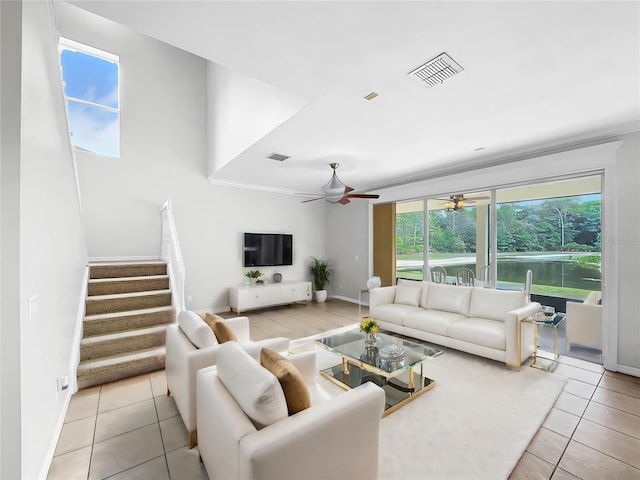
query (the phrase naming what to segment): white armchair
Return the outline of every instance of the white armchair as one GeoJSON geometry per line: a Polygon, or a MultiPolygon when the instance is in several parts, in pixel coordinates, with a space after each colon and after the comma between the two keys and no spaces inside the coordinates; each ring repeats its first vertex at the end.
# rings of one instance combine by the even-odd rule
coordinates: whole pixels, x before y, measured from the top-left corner
{"type": "Polygon", "coordinates": [[[256,420],[255,409],[274,409],[273,404],[279,402],[267,394],[269,378],[265,381],[262,376],[273,376],[277,385],[275,389],[281,388],[274,376],[250,357],[238,358],[238,352],[229,352],[237,346],[222,347],[217,366],[198,371],[197,390],[199,446],[200,455],[211,480],[235,480],[240,479],[267,480],[378,479],[379,424],[384,410],[385,396],[381,388],[369,382],[332,398],[319,394],[323,388],[317,384],[318,374],[314,352],[299,353],[288,357],[301,374],[310,391],[311,407],[289,416],[284,406],[284,415],[266,423],[256,420]],[[239,363],[254,362],[252,375],[245,375],[239,363]],[[257,372],[259,379],[254,378],[255,371],[261,369],[267,374],[257,372]]]}
{"type": "Polygon", "coordinates": [[[577,344],[597,349],[602,349],[602,327],[603,317],[601,299],[601,292],[595,291],[589,294],[583,303],[571,302],[567,302],[566,307],[566,342],[568,346],[571,344],[577,344]]]}
{"type": "MultiPolygon", "coordinates": [[[[179,412],[188,431],[189,449],[193,448],[197,443],[196,386],[196,374],[199,369],[216,364],[217,355],[220,344],[210,346],[198,349],[189,339],[178,324],[171,324],[166,331],[166,347],[165,366],[167,382],[167,394],[173,396],[179,412]]],[[[263,345],[277,351],[287,351],[289,347],[289,340],[285,338],[276,338],[254,342],[250,341],[249,319],[244,317],[226,319],[227,325],[231,328],[242,348],[258,351],[263,345]]]]}

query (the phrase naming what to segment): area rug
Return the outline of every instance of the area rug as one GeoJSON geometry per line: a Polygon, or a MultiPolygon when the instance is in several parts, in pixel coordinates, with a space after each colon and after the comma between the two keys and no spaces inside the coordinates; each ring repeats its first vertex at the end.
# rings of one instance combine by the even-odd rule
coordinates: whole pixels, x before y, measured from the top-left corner
{"type": "MultiPolygon", "coordinates": [[[[438,480],[496,480],[508,478],[513,469],[555,402],[566,382],[566,378],[524,366],[519,373],[498,362],[438,346],[446,352],[442,355],[426,361],[424,371],[426,376],[436,381],[435,387],[381,420],[379,469],[380,479],[407,480],[433,479],[438,480]]],[[[314,348],[318,355],[318,366],[322,369],[339,363],[339,357],[319,346],[314,346],[314,336],[292,342],[292,351],[314,348]]],[[[336,392],[336,386],[322,377],[328,391],[336,392]]]]}

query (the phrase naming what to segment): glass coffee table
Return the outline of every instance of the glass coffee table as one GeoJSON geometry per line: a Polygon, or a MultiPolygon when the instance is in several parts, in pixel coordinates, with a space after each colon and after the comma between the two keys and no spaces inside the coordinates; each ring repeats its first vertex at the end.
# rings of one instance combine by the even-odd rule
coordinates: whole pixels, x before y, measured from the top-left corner
{"type": "Polygon", "coordinates": [[[443,351],[382,332],[377,332],[375,345],[365,345],[365,335],[357,328],[349,331],[320,338],[316,342],[341,357],[341,364],[322,370],[321,374],[341,387],[347,389],[351,389],[369,381],[379,385],[385,391],[386,401],[384,417],[435,386],[435,380],[424,377],[423,364],[425,360],[439,356],[443,351]],[[415,371],[417,366],[419,371],[415,371]]]}

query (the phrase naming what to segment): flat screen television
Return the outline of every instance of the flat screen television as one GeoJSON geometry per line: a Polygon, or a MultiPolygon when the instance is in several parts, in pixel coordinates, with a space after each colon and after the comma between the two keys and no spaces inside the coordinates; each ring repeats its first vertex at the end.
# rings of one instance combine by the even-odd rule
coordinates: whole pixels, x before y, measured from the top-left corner
{"type": "Polygon", "coordinates": [[[264,233],[244,233],[244,242],[243,247],[245,267],[269,266],[292,265],[292,244],[293,242],[291,234],[264,233]]]}

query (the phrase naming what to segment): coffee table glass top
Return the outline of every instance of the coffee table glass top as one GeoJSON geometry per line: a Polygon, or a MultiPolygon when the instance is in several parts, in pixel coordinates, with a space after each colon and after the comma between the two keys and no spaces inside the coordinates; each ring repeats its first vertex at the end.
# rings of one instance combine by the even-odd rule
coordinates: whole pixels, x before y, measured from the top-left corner
{"type": "Polygon", "coordinates": [[[405,339],[380,332],[376,333],[376,345],[366,346],[364,342],[364,333],[357,328],[346,332],[334,334],[317,340],[318,343],[335,353],[351,359],[357,362],[361,362],[373,367],[382,374],[386,373],[391,374],[411,368],[430,358],[441,355],[444,351],[413,342],[405,339]]]}
{"type": "Polygon", "coordinates": [[[348,389],[355,388],[366,382],[373,382],[382,388],[385,393],[385,410],[383,417],[435,386],[435,381],[424,376],[423,371],[424,360],[442,355],[442,350],[430,347],[396,336],[380,332],[376,333],[376,342],[373,346],[365,344],[365,335],[357,328],[343,333],[333,334],[315,341],[342,359],[340,364],[321,370],[322,375],[342,387],[348,389]]]}

